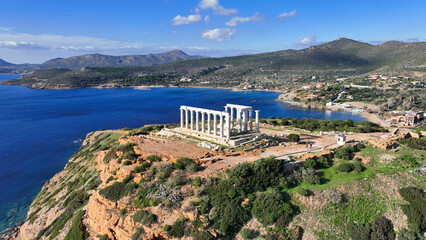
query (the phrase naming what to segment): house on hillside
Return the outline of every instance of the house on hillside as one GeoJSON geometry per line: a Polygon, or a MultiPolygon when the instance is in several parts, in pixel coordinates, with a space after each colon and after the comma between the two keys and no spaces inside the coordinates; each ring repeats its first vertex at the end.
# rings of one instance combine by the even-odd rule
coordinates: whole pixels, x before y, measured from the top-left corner
{"type": "Polygon", "coordinates": [[[391,117],[390,122],[393,125],[397,125],[401,126],[410,127],[415,126],[415,124],[423,120],[424,118],[424,112],[422,111],[410,111],[412,112],[408,112],[404,115],[402,115],[391,117]]]}
{"type": "Polygon", "coordinates": [[[321,88],[325,88],[325,84],[323,83],[316,83],[316,88],[323,89],[321,88]]]}
{"type": "Polygon", "coordinates": [[[369,79],[376,80],[381,76],[377,75],[371,75],[370,74],[369,79]]]}
{"type": "Polygon", "coordinates": [[[302,89],[307,90],[312,88],[312,85],[309,84],[307,85],[302,86],[302,89]]]}

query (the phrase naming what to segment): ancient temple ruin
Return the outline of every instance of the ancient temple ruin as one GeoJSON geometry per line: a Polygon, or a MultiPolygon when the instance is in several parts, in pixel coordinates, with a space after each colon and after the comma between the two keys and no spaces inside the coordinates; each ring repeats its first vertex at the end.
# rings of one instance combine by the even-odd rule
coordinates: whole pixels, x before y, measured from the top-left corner
{"type": "Polygon", "coordinates": [[[226,104],[224,111],[220,111],[201,108],[188,106],[180,106],[180,131],[189,134],[208,140],[213,140],[223,144],[234,145],[239,136],[252,137],[259,133],[259,110],[255,110],[254,111],[251,106],[247,106],[232,104],[226,104]],[[253,111],[255,112],[255,121],[253,123],[253,111]]]}

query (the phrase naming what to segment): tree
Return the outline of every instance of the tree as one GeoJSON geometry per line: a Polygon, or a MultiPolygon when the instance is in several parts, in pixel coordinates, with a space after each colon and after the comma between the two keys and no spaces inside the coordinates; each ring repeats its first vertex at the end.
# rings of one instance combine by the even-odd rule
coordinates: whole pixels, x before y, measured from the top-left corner
{"type": "Polygon", "coordinates": [[[288,140],[291,142],[299,142],[300,140],[300,136],[296,134],[289,134],[288,136],[288,140]]]}
{"type": "Polygon", "coordinates": [[[373,220],[372,224],[371,225],[371,237],[370,235],[371,240],[394,240],[395,238],[395,234],[393,230],[393,225],[391,221],[382,216],[373,220]]]}

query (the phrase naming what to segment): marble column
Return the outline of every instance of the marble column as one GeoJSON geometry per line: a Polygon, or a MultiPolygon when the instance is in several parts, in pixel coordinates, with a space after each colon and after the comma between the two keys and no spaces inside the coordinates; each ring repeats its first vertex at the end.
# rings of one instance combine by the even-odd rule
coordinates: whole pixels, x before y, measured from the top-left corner
{"type": "Polygon", "coordinates": [[[201,112],[202,116],[201,114],[201,132],[205,133],[205,112],[201,112]]]}
{"type": "Polygon", "coordinates": [[[194,120],[193,122],[194,119],[193,110],[190,110],[190,120],[191,130],[194,130],[194,120]]]}
{"type": "Polygon", "coordinates": [[[182,107],[180,109],[180,127],[183,128],[184,124],[184,115],[183,111],[184,111],[182,107]]]}
{"type": "Polygon", "coordinates": [[[231,120],[229,113],[227,116],[226,114],[226,141],[229,141],[230,140],[230,136],[231,120]]]}
{"type": "Polygon", "coordinates": [[[211,114],[209,111],[207,114],[207,133],[210,134],[211,134],[211,114]]]}
{"type": "Polygon", "coordinates": [[[243,132],[247,131],[247,110],[243,110],[242,113],[242,119],[243,117],[242,122],[242,131],[245,131],[243,132]]]}
{"type": "Polygon", "coordinates": [[[241,132],[242,128],[241,127],[241,110],[237,108],[237,126],[238,132],[241,132]]]}
{"type": "Polygon", "coordinates": [[[231,112],[230,110],[231,115],[230,116],[231,119],[230,122],[231,120],[230,124],[231,122],[231,127],[234,127],[234,109],[235,108],[231,107],[230,108],[231,112]]]}
{"type": "Polygon", "coordinates": [[[189,127],[189,113],[187,107],[185,110],[185,128],[188,129],[189,127]]]}
{"type": "Polygon", "coordinates": [[[253,118],[252,114],[253,116],[253,111],[251,110],[249,110],[249,114],[248,125],[248,130],[251,131],[252,131],[253,126],[251,125],[253,125],[252,122],[253,124],[252,118],[253,118]]]}
{"type": "Polygon", "coordinates": [[[213,135],[216,136],[217,136],[217,120],[216,122],[217,118],[215,112],[213,115],[213,135]]]}
{"type": "Polygon", "coordinates": [[[255,128],[256,132],[259,132],[259,110],[255,110],[256,116],[255,124],[255,128]]]}
{"type": "Polygon", "coordinates": [[[195,111],[196,117],[195,115],[196,121],[196,131],[199,131],[199,111],[195,111]]]}
{"type": "Polygon", "coordinates": [[[224,129],[223,119],[223,115],[222,113],[219,115],[220,119],[220,132],[219,134],[221,138],[223,137],[224,129]]]}

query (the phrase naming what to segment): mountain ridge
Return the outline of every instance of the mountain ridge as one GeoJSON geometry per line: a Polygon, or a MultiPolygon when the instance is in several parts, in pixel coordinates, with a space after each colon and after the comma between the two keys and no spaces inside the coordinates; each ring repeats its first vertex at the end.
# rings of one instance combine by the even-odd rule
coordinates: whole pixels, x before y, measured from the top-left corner
{"type": "MultiPolygon", "coordinates": [[[[402,74],[409,77],[419,72],[424,76],[426,61],[426,42],[407,43],[392,41],[378,45],[374,45],[345,38],[340,39],[298,50],[291,49],[250,55],[216,58],[204,58],[181,61],[176,61],[149,66],[112,68],[104,67],[88,67],[73,71],[55,70],[43,70],[28,74],[21,79],[12,81],[5,81],[1,84],[13,84],[24,85],[34,88],[53,88],[57,89],[70,88],[100,87],[104,85],[115,86],[160,85],[166,86],[171,85],[175,86],[186,85],[180,81],[181,77],[194,79],[189,85],[215,87],[234,87],[240,85],[244,81],[267,88],[283,87],[287,84],[295,84],[294,80],[301,76],[324,76],[333,77],[338,76],[345,77],[358,76],[380,72],[392,75],[402,74]]],[[[175,52],[179,56],[182,52],[175,52]]]]}

